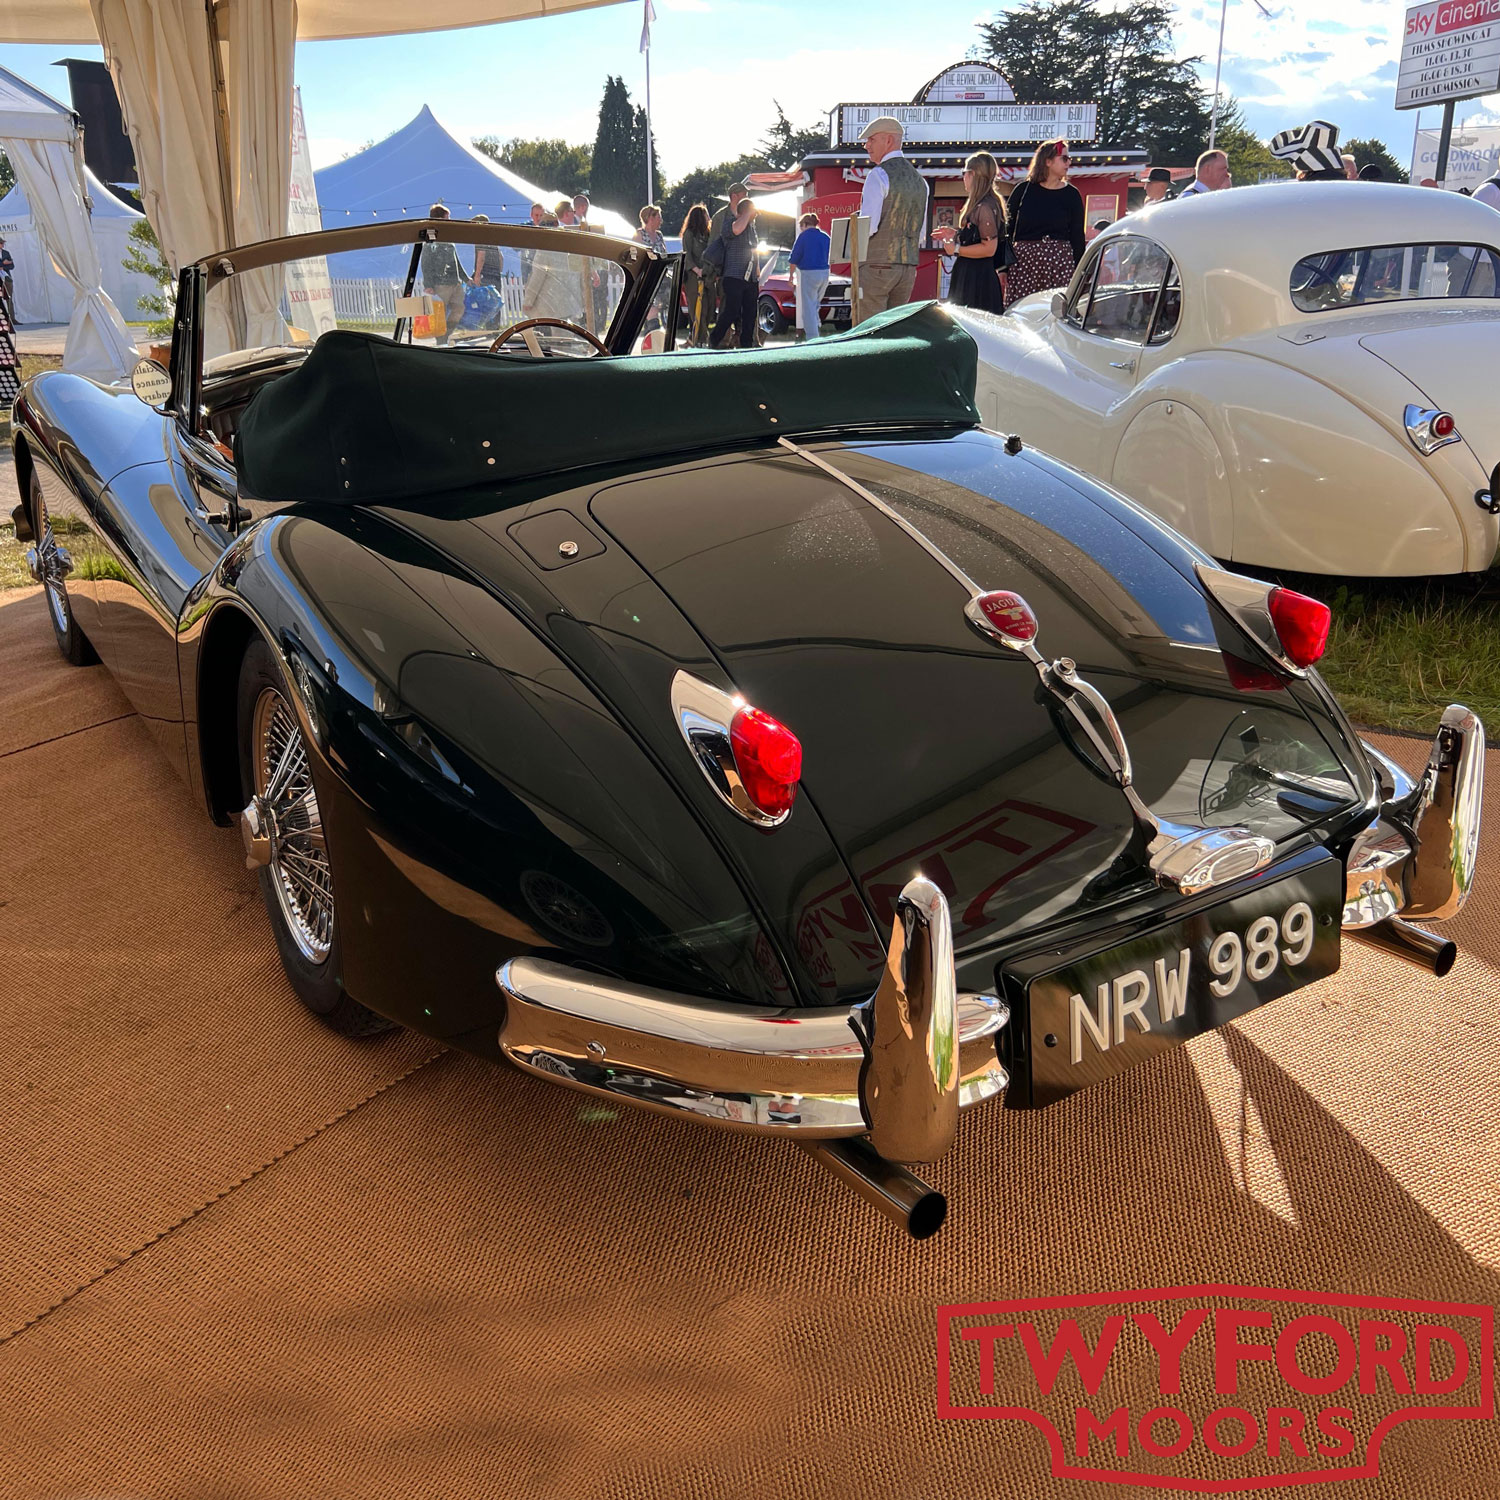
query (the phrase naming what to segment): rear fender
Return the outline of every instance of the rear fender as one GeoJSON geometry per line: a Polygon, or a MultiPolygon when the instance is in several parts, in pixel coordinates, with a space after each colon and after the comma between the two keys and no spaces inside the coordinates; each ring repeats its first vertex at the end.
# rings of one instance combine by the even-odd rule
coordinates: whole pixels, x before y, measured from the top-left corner
{"type": "Polygon", "coordinates": [[[237,804],[237,732],[231,724],[239,657],[255,633],[271,644],[285,670],[307,742],[335,875],[346,987],[360,1002],[397,1021],[492,1055],[502,1004],[492,978],[500,962],[529,953],[559,954],[662,987],[765,1004],[787,1004],[789,984],[736,883],[675,791],[585,682],[505,606],[420,541],[359,511],[325,510],[316,516],[286,511],[244,532],[190,599],[181,626],[180,662],[197,783],[218,820],[227,822],[237,804]]]}
{"type": "MultiPolygon", "coordinates": [[[[1138,387],[1137,402],[1179,402],[1198,416],[1225,459],[1233,516],[1231,558],[1237,562],[1302,571],[1377,576],[1426,575],[1478,570],[1491,564],[1500,526],[1474,504],[1471,484],[1460,495],[1447,470],[1422,456],[1352,396],[1286,366],[1245,354],[1205,353],[1172,363],[1138,387]]],[[[1400,387],[1384,398],[1398,413],[1414,388],[1391,372],[1400,387]]],[[[1126,463],[1139,467],[1138,456],[1126,454],[1126,463]]]]}

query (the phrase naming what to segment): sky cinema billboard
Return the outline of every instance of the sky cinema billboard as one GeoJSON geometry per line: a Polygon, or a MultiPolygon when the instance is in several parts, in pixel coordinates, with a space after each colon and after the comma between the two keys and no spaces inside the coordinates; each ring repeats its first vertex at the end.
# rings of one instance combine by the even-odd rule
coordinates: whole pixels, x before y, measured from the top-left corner
{"type": "Polygon", "coordinates": [[[1408,9],[1400,58],[1395,101],[1396,109],[1409,109],[1500,92],[1500,0],[1440,0],[1408,9]]]}

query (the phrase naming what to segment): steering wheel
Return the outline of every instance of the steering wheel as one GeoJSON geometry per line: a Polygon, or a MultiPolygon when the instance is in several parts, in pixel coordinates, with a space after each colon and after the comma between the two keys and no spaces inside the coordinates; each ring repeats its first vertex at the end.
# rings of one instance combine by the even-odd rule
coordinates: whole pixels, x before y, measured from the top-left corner
{"type": "Polygon", "coordinates": [[[557,327],[577,335],[593,346],[598,354],[609,357],[610,352],[598,337],[582,326],[563,319],[551,317],[534,317],[514,323],[497,335],[490,346],[488,352],[496,353],[513,338],[520,335],[529,353],[536,357],[544,357],[544,351],[534,332],[537,327],[557,327]]]}

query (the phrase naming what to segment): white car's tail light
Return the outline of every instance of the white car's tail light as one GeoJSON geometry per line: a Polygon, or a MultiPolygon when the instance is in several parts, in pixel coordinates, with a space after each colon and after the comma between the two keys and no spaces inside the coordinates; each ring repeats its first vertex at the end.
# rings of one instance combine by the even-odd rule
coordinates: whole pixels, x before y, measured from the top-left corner
{"type": "Polygon", "coordinates": [[[1410,404],[1405,407],[1404,418],[1405,427],[1412,444],[1422,453],[1429,456],[1444,446],[1461,440],[1454,417],[1448,412],[1410,404]]]}
{"type": "MultiPolygon", "coordinates": [[[[1195,568],[1200,582],[1206,591],[1282,669],[1300,677],[1324,654],[1331,625],[1331,609],[1320,600],[1240,574],[1200,564],[1195,568]]],[[[1230,672],[1236,686],[1261,687],[1247,675],[1244,685],[1230,672]]]]}

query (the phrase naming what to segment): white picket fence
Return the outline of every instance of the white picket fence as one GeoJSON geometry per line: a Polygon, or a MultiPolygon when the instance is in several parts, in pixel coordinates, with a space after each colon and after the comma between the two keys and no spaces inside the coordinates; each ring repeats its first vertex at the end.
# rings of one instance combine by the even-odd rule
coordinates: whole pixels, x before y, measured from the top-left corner
{"type": "MultiPolygon", "coordinates": [[[[332,279],[332,285],[335,316],[341,324],[347,321],[394,321],[396,317],[396,304],[401,288],[384,279],[332,279]]],[[[516,317],[521,316],[522,282],[518,276],[505,276],[501,288],[506,314],[516,317]]]]}

